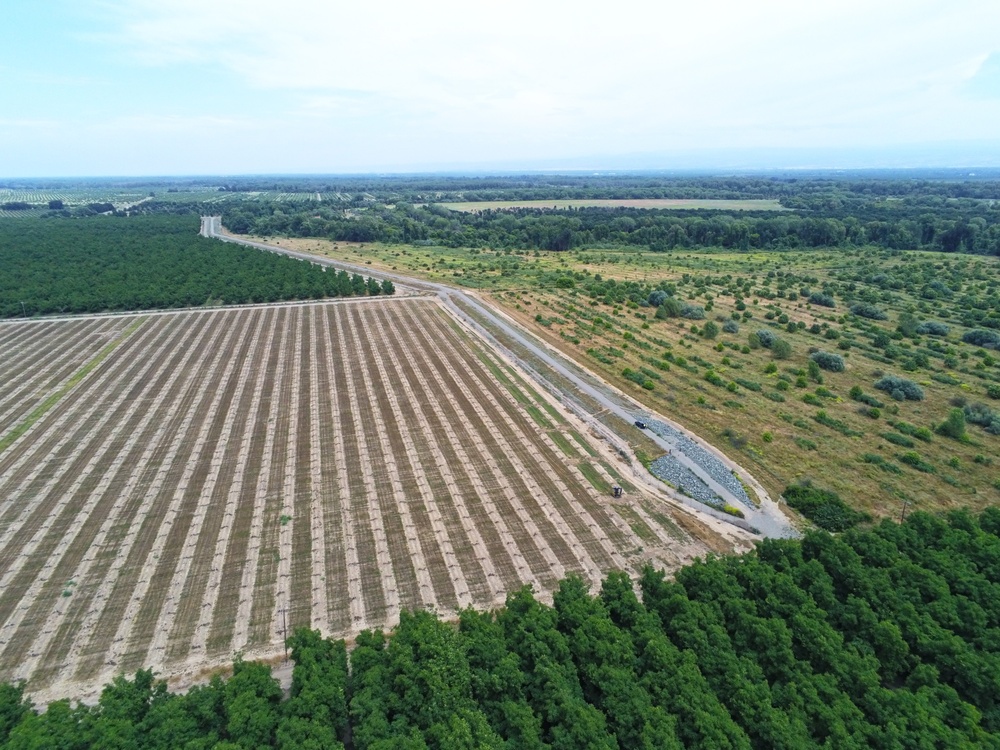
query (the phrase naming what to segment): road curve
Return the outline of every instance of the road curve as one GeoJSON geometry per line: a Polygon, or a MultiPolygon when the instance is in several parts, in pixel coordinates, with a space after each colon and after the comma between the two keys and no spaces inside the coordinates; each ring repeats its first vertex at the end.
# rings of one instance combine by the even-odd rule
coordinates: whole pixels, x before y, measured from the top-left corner
{"type": "MultiPolygon", "coordinates": [[[[243,245],[296,258],[313,263],[381,279],[388,279],[402,289],[436,295],[453,314],[515,359],[544,389],[558,396],[563,403],[594,426],[601,428],[596,415],[605,410],[630,423],[638,419],[649,420],[649,410],[534,337],[500,311],[462,289],[311,254],[226,234],[219,216],[204,216],[200,232],[205,237],[243,245]],[[530,353],[533,360],[530,364],[510,349],[510,341],[530,353]],[[571,383],[576,393],[559,384],[557,379],[571,383]],[[508,343],[500,341],[496,334],[502,335],[508,343]],[[594,402],[603,408],[594,411],[594,402]]],[[[760,501],[759,507],[749,508],[715,480],[695,461],[681,452],[673,442],[647,430],[646,436],[692,471],[727,503],[742,508],[747,518],[742,521],[677,492],[669,492],[670,496],[697,511],[734,525],[753,530],[766,537],[790,537],[798,534],[776,503],[752,475],[690,430],[660,415],[655,418],[681,431],[713,454],[755,491],[760,501]]]]}

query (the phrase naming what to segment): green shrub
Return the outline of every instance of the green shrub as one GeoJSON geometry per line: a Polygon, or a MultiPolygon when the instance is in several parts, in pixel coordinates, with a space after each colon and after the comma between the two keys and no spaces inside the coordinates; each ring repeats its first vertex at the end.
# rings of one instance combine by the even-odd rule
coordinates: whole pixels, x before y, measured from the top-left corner
{"type": "Polygon", "coordinates": [[[887,375],[875,382],[874,387],[890,394],[896,401],[911,400],[919,401],[924,399],[924,391],[914,382],[897,376],[887,375]]]}
{"type": "Polygon", "coordinates": [[[787,487],[783,494],[789,506],[793,507],[818,526],[828,531],[839,532],[850,528],[861,522],[872,520],[868,514],[851,509],[833,491],[818,489],[807,483],[787,487]]]}
{"type": "Polygon", "coordinates": [[[965,333],[961,339],[965,342],[976,346],[1000,348],[1000,333],[994,331],[982,329],[975,329],[965,333]]]}
{"type": "Polygon", "coordinates": [[[902,474],[902,469],[897,465],[886,460],[882,456],[875,454],[867,453],[862,456],[863,462],[877,466],[881,469],[889,473],[896,474],[902,474]]]}
{"type": "Polygon", "coordinates": [[[949,326],[942,323],[929,321],[920,324],[916,327],[915,332],[922,335],[947,336],[950,330],[949,326]]]}
{"type": "MultiPolygon", "coordinates": [[[[778,339],[777,335],[772,331],[768,329],[760,329],[750,336],[755,336],[759,345],[765,348],[770,348],[778,339]]],[[[751,339],[751,347],[753,347],[753,343],[751,339]]]]}
{"type": "Polygon", "coordinates": [[[966,439],[966,423],[964,411],[960,408],[952,408],[949,413],[948,418],[935,429],[938,434],[958,440],[962,440],[966,439]]]}
{"type": "Polygon", "coordinates": [[[771,346],[772,356],[776,359],[782,360],[787,359],[792,355],[792,347],[790,343],[782,339],[777,339],[771,346]]]}
{"type": "Polygon", "coordinates": [[[817,366],[825,370],[833,372],[842,372],[845,368],[844,358],[840,355],[823,351],[817,351],[812,354],[810,358],[817,366]]]}
{"type": "Polygon", "coordinates": [[[705,374],[704,379],[714,385],[721,387],[725,387],[725,382],[715,371],[710,369],[705,374]]]}
{"type": "Polygon", "coordinates": [[[850,309],[851,313],[860,317],[875,320],[887,320],[888,316],[884,311],[872,305],[865,303],[860,303],[853,305],[850,309]]]}
{"type": "Polygon", "coordinates": [[[832,308],[836,306],[836,303],[834,299],[831,295],[823,293],[816,292],[809,295],[808,300],[810,304],[818,305],[832,308]]]}
{"type": "Polygon", "coordinates": [[[964,414],[967,422],[981,426],[985,429],[987,433],[995,435],[1000,435],[1000,416],[984,404],[979,403],[975,403],[964,406],[964,414]]]}
{"type": "Polygon", "coordinates": [[[902,462],[924,473],[936,473],[935,468],[931,465],[923,460],[921,456],[914,451],[909,451],[896,457],[902,462]]]}
{"type": "Polygon", "coordinates": [[[910,448],[914,447],[915,445],[914,441],[904,436],[897,433],[886,432],[881,434],[881,437],[887,441],[901,447],[910,448]]]}
{"type": "Polygon", "coordinates": [[[915,437],[925,442],[930,442],[932,438],[932,433],[927,427],[920,427],[904,421],[899,421],[892,424],[895,428],[904,434],[915,437]]]}

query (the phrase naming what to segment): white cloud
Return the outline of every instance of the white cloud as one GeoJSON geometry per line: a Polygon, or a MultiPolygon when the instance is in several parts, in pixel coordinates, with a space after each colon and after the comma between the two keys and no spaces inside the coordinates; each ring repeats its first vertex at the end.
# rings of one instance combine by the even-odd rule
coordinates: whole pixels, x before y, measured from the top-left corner
{"type": "Polygon", "coordinates": [[[214,111],[195,119],[120,113],[108,117],[104,130],[174,136],[186,132],[217,148],[250,149],[268,129],[283,136],[274,140],[274,159],[301,160],[305,143],[317,154],[316,170],[396,164],[498,160],[732,146],[845,146],[994,137],[1000,102],[963,93],[990,54],[1000,49],[1000,5],[993,0],[815,0],[760,0],[754,3],[707,0],[695,2],[511,0],[501,5],[450,1],[365,3],[292,0],[99,0],[106,31],[100,39],[155,75],[192,67],[211,79],[221,70],[247,88],[247,106],[239,112],[214,111]]]}

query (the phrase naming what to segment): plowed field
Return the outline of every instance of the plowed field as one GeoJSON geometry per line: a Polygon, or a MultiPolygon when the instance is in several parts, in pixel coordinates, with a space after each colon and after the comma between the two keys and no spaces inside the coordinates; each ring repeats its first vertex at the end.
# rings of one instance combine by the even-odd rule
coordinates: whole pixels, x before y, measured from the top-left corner
{"type": "Polygon", "coordinates": [[[594,582],[610,569],[631,567],[647,557],[669,566],[704,549],[671,521],[671,511],[622,480],[623,466],[477,338],[466,332],[432,299],[400,299],[0,325],[0,681],[27,679],[29,692],[67,694],[71,685],[99,686],[114,675],[149,666],[163,675],[191,674],[243,652],[249,657],[277,655],[286,630],[306,626],[346,637],[363,628],[392,626],[402,609],[429,608],[444,614],[469,606],[490,607],[523,582],[544,593],[571,570],[594,582]],[[625,499],[611,504],[608,491],[613,483],[626,485],[625,499]]]}

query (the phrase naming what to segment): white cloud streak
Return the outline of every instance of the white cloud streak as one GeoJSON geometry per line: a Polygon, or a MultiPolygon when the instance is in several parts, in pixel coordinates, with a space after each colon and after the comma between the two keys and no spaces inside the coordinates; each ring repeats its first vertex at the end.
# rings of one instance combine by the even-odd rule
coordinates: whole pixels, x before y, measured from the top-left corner
{"type": "MultiPolygon", "coordinates": [[[[328,157],[355,159],[351,166],[493,159],[500,160],[693,148],[799,146],[874,146],[907,142],[995,138],[1000,102],[962,93],[988,56],[1000,49],[1000,5],[993,0],[814,0],[783,0],[682,2],[514,0],[499,5],[450,1],[365,3],[300,0],[103,0],[100,7],[108,30],[100,40],[115,47],[132,62],[162,72],[184,67],[225,73],[245,85],[259,105],[262,125],[283,127],[295,139],[325,141],[328,157]]],[[[227,112],[207,112],[213,131],[247,132],[245,110],[227,121],[227,112]]],[[[179,125],[161,117],[152,130],[176,131],[179,125]]]]}

